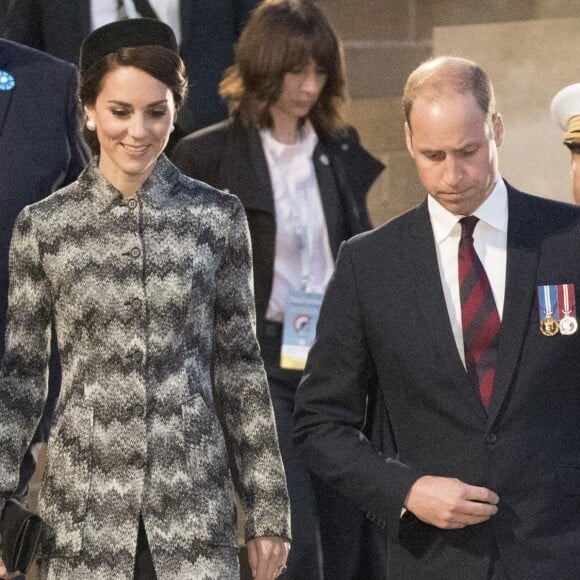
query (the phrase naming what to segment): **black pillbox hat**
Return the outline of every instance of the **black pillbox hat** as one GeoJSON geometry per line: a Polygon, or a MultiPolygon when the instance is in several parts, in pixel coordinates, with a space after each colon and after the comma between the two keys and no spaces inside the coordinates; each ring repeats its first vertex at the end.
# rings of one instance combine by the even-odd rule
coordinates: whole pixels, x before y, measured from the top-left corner
{"type": "Polygon", "coordinates": [[[147,18],[137,18],[117,21],[107,24],[95,30],[86,37],[81,47],[79,68],[82,74],[96,61],[106,55],[123,48],[150,45],[159,45],[179,53],[175,35],[168,25],[158,20],[147,18]]]}

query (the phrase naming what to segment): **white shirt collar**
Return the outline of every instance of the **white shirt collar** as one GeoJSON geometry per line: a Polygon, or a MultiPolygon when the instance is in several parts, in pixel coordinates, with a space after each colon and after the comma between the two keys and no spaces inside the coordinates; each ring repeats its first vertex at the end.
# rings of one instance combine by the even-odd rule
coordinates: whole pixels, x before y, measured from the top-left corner
{"type": "MultiPolygon", "coordinates": [[[[508,224],[508,209],[507,188],[501,176],[498,176],[496,183],[490,194],[482,204],[472,213],[482,222],[499,231],[507,232],[508,224]]],[[[450,235],[462,216],[457,215],[452,213],[445,208],[430,195],[428,198],[428,209],[431,221],[435,242],[438,244],[450,235]]]]}
{"type": "Polygon", "coordinates": [[[318,137],[310,121],[306,120],[300,131],[300,138],[298,142],[292,145],[282,143],[274,139],[269,129],[262,129],[260,133],[263,143],[267,149],[275,159],[281,156],[290,149],[300,150],[305,153],[308,158],[311,158],[318,141],[318,137]]]}

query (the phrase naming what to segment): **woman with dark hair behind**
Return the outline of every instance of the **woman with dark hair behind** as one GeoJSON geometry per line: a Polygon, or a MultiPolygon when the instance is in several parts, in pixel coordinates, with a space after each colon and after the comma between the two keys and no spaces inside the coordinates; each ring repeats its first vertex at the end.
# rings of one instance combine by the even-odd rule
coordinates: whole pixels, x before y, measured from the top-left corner
{"type": "Polygon", "coordinates": [[[312,0],[265,0],[253,11],[236,47],[235,64],[226,72],[219,91],[228,104],[231,119],[182,138],[171,155],[175,163],[186,174],[233,193],[241,199],[249,221],[253,254],[258,336],[268,376],[292,508],[293,545],[285,578],[304,580],[322,578],[322,552],[327,580],[358,578],[358,552],[364,516],[356,507],[320,482],[314,481],[297,455],[292,441],[292,418],[295,392],[301,377],[305,353],[293,357],[292,342],[306,328],[313,334],[316,306],[330,278],[340,242],[371,227],[366,208],[366,193],[384,166],[361,147],[355,130],[344,123],[343,110],[347,95],[342,44],[322,12],[312,0]],[[308,316],[294,317],[303,307],[309,310],[308,316]],[[303,320],[304,326],[292,322],[303,320]]]}
{"type": "Polygon", "coordinates": [[[10,287],[5,354],[0,371],[0,509],[13,494],[18,478],[18,467],[44,404],[51,319],[55,322],[62,367],[62,383],[50,440],[38,510],[49,528],[39,559],[39,578],[55,580],[114,579],[233,579],[239,577],[234,489],[239,493],[246,515],[245,530],[250,562],[255,579],[272,580],[284,571],[290,535],[289,504],[267,381],[256,340],[249,234],[240,200],[182,175],[163,154],[179,107],[187,94],[185,72],[171,28],[157,20],[123,20],[95,30],[82,47],[80,94],[86,117],[87,137],[95,156],[76,182],[20,212],[14,231],[10,259],[10,287]]]}

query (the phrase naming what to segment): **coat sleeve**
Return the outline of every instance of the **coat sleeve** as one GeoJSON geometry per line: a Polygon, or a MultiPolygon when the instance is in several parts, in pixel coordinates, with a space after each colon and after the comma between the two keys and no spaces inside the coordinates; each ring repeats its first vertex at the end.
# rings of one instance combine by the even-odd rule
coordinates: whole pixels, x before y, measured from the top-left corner
{"type": "MultiPolygon", "coordinates": [[[[394,441],[388,440],[382,445],[385,455],[381,454],[363,433],[367,417],[370,388],[376,388],[377,375],[373,355],[366,332],[363,311],[357,287],[356,271],[349,243],[344,243],[340,250],[335,273],[326,291],[317,327],[317,338],[310,352],[302,381],[297,391],[294,419],[294,437],[309,469],[322,479],[358,504],[374,522],[394,535],[398,534],[401,509],[408,489],[420,474],[417,469],[400,462],[396,455],[394,441]]],[[[376,396],[381,397],[380,384],[376,396]]]]}
{"type": "Polygon", "coordinates": [[[245,531],[247,540],[263,536],[278,536],[290,539],[289,502],[284,471],[279,451],[275,423],[267,381],[255,333],[255,314],[249,232],[243,207],[237,198],[231,196],[233,208],[224,254],[218,274],[214,327],[214,392],[220,412],[228,448],[237,473],[238,490],[246,516],[245,531]]]}
{"type": "Polygon", "coordinates": [[[42,267],[36,232],[29,208],[25,208],[20,214],[16,222],[12,239],[9,260],[9,291],[5,350],[0,370],[0,509],[4,501],[17,489],[20,463],[40,418],[47,392],[48,361],[50,353],[51,295],[49,284],[42,267]]]}

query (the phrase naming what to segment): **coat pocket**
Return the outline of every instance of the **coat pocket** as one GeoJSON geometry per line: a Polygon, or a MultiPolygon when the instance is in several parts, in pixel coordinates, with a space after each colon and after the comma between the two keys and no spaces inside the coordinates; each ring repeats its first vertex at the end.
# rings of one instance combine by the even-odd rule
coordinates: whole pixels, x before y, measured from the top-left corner
{"type": "Polygon", "coordinates": [[[42,553],[46,557],[64,557],[76,555],[81,549],[90,487],[91,467],[91,446],[93,430],[93,409],[84,405],[70,404],[65,410],[60,418],[56,431],[51,437],[48,445],[47,464],[39,498],[38,511],[47,524],[48,530],[42,553]]]}

